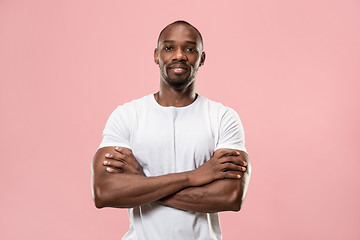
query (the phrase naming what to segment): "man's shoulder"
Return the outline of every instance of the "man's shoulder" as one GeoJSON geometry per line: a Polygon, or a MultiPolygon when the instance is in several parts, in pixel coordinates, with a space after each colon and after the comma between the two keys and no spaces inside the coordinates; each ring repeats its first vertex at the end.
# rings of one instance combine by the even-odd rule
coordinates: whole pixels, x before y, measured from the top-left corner
{"type": "Polygon", "coordinates": [[[235,111],[230,107],[226,106],[220,102],[213,100],[210,99],[201,95],[201,96],[199,95],[203,103],[203,105],[207,106],[211,111],[215,111],[216,110],[222,113],[224,113],[228,111],[235,111]]]}
{"type": "Polygon", "coordinates": [[[146,109],[147,109],[148,104],[151,100],[152,93],[139,98],[123,103],[117,106],[113,111],[111,115],[115,117],[120,117],[124,119],[133,119],[146,109]]]}
{"type": "Polygon", "coordinates": [[[223,123],[235,121],[240,121],[240,118],[238,112],[233,108],[229,106],[227,106],[219,102],[210,99],[203,96],[201,96],[202,101],[203,103],[203,107],[206,108],[212,118],[217,119],[219,123],[223,123]]]}

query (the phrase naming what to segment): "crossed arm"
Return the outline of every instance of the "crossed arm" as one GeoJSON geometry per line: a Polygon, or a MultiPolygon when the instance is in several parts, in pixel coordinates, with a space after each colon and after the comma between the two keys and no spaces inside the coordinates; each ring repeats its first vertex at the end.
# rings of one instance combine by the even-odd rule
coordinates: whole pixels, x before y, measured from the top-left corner
{"type": "Polygon", "coordinates": [[[92,172],[92,185],[93,195],[96,207],[100,208],[105,207],[116,207],[125,208],[134,207],[155,201],[164,205],[189,211],[202,212],[239,211],[245,196],[249,180],[251,169],[246,153],[238,150],[226,149],[221,149],[216,151],[211,159],[198,168],[194,170],[186,172],[169,174],[156,177],[146,177],[130,149],[124,148],[105,147],[98,150],[93,159],[92,172]]]}

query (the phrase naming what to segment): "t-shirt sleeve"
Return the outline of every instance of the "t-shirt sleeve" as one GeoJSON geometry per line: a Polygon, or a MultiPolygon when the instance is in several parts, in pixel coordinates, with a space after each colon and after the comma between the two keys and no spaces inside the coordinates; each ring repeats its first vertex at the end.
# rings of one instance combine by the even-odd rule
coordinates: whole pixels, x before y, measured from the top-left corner
{"type": "Polygon", "coordinates": [[[112,113],[106,123],[105,128],[103,131],[103,138],[99,148],[111,146],[116,146],[125,147],[131,149],[130,144],[129,122],[128,115],[125,110],[123,106],[118,106],[112,113]]]}
{"type": "Polygon", "coordinates": [[[235,149],[240,150],[246,152],[245,143],[245,139],[244,130],[240,119],[237,113],[232,109],[228,107],[225,108],[227,108],[220,121],[219,136],[218,142],[216,146],[215,151],[222,148],[235,149]]]}

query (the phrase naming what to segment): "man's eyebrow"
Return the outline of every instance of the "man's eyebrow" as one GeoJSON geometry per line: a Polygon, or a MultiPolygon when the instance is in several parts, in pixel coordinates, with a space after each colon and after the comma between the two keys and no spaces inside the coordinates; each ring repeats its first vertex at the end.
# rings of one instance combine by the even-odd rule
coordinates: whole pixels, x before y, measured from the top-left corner
{"type": "Polygon", "coordinates": [[[186,41],[186,43],[196,44],[195,45],[198,43],[191,41],[186,41]]]}

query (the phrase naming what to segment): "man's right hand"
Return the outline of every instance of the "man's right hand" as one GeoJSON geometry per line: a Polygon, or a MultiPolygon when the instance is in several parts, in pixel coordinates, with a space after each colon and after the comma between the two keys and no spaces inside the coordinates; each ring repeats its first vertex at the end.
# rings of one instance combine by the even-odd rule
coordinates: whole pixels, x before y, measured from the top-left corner
{"type": "Polygon", "coordinates": [[[189,172],[189,179],[192,186],[201,186],[209,183],[219,179],[240,179],[242,174],[241,173],[246,171],[247,163],[240,158],[240,152],[236,150],[228,149],[224,149],[215,153],[213,157],[198,168],[194,170],[189,172]]]}

